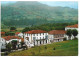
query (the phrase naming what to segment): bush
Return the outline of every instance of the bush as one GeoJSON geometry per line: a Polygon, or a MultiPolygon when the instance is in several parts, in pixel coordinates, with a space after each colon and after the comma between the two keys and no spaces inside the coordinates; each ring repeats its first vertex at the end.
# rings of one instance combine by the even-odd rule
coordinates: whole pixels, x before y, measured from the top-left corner
{"type": "Polygon", "coordinates": [[[45,49],[47,49],[47,46],[45,46],[45,49]]]}
{"type": "Polygon", "coordinates": [[[16,30],[16,27],[11,27],[10,30],[16,30]]]}
{"type": "Polygon", "coordinates": [[[10,53],[8,52],[6,52],[5,51],[4,56],[6,56],[10,53]]]}
{"type": "Polygon", "coordinates": [[[63,41],[66,41],[68,39],[64,38],[63,41]]]}
{"type": "Polygon", "coordinates": [[[8,43],[7,45],[6,43],[6,48],[8,52],[12,52],[11,51],[12,44],[8,43]]]}
{"type": "Polygon", "coordinates": [[[79,38],[74,38],[74,40],[77,40],[79,38]]]}
{"type": "Polygon", "coordinates": [[[5,49],[1,49],[1,53],[2,52],[8,51],[5,49]]]}
{"type": "Polygon", "coordinates": [[[54,46],[53,50],[56,50],[54,46]]]}

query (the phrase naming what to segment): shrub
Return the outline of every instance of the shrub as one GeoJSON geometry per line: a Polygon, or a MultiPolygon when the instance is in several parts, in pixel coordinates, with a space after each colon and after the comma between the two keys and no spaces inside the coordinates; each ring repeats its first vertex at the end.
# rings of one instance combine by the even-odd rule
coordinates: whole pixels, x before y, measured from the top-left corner
{"type": "Polygon", "coordinates": [[[63,41],[66,41],[68,39],[64,38],[63,41]]]}
{"type": "Polygon", "coordinates": [[[8,51],[5,49],[1,49],[1,53],[2,52],[8,51]]]}
{"type": "Polygon", "coordinates": [[[4,56],[6,56],[10,53],[8,52],[6,52],[5,51],[4,56]]]}
{"type": "Polygon", "coordinates": [[[54,46],[53,50],[57,50],[56,49],[54,46]]]}
{"type": "Polygon", "coordinates": [[[77,40],[79,38],[74,38],[74,40],[77,40]]]}

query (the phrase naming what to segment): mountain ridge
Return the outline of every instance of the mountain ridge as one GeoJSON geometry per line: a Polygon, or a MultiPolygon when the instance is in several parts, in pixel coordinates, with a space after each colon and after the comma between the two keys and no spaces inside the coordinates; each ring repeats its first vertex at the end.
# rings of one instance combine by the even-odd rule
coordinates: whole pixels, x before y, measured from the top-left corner
{"type": "Polygon", "coordinates": [[[9,26],[20,26],[18,25],[23,26],[36,25],[48,23],[55,23],[60,22],[58,23],[69,22],[73,22],[78,21],[78,10],[76,9],[71,8],[67,7],[58,7],[60,6],[56,7],[51,7],[47,5],[39,3],[40,2],[33,1],[35,2],[31,1],[33,2],[17,2],[13,4],[5,6],[1,5],[1,11],[2,9],[1,14],[1,20],[4,25],[9,26]]]}

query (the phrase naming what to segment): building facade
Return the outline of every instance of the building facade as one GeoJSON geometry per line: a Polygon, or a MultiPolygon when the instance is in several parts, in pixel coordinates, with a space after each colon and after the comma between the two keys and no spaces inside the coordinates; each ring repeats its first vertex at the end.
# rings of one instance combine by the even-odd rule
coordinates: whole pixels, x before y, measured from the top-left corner
{"type": "Polygon", "coordinates": [[[6,42],[4,38],[0,38],[0,47],[1,49],[5,49],[6,47],[6,42]]]}
{"type": "Polygon", "coordinates": [[[65,30],[51,30],[53,31],[49,31],[48,35],[49,33],[48,38],[49,38],[51,42],[58,42],[63,41],[63,40],[65,37],[65,32],[66,34],[65,30]]]}
{"type": "Polygon", "coordinates": [[[50,42],[48,38],[48,33],[46,31],[40,30],[33,30],[31,31],[25,32],[24,35],[24,41],[26,41],[26,40],[30,42],[28,43],[35,45],[48,44],[50,42]]]}
{"type": "Polygon", "coordinates": [[[78,30],[78,24],[73,25],[67,26],[65,28],[65,32],[66,31],[69,29],[73,30],[74,29],[78,30]]]}
{"type": "MultiPolygon", "coordinates": [[[[78,24],[73,25],[67,26],[65,28],[65,31],[69,30],[70,28],[71,30],[76,29],[78,32],[78,24]]],[[[74,38],[73,34],[70,39],[69,36],[66,35],[66,39],[69,40],[75,39],[74,38]]],[[[78,35],[75,37],[78,38],[78,35]]]]}

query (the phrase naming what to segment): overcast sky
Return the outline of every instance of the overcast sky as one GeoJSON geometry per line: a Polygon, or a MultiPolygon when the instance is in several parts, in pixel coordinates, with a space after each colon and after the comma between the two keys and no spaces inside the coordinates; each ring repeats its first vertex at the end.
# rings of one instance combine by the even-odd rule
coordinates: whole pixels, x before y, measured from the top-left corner
{"type": "MultiPolygon", "coordinates": [[[[38,2],[49,5],[50,6],[57,6],[68,7],[78,9],[78,2],[74,1],[38,1],[38,2]]],[[[5,2],[0,2],[3,3],[15,3],[17,1],[7,1],[5,2]]]]}

